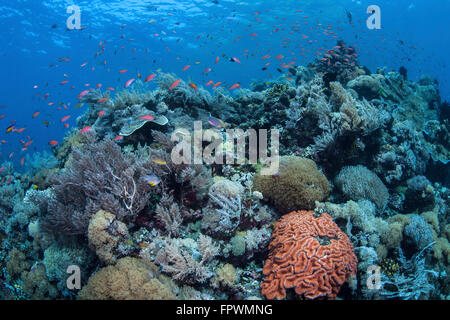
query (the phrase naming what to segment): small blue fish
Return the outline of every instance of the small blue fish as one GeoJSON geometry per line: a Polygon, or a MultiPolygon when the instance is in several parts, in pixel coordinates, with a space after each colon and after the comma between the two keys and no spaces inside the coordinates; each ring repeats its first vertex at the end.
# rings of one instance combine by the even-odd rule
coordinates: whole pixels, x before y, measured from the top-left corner
{"type": "Polygon", "coordinates": [[[152,186],[154,186],[158,185],[161,181],[157,176],[153,175],[147,175],[142,178],[144,181],[152,186]]]}

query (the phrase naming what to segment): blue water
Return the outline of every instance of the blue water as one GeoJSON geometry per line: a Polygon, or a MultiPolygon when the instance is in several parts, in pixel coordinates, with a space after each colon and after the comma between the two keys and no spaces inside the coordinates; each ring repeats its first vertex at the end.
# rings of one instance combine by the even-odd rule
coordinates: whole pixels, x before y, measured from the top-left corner
{"type": "MultiPolygon", "coordinates": [[[[360,62],[374,72],[376,68],[386,66],[388,70],[397,70],[401,66],[406,66],[410,80],[416,80],[425,73],[439,80],[442,100],[450,100],[450,90],[448,56],[450,49],[447,14],[450,8],[450,0],[420,1],[403,0],[387,1],[316,0],[304,1],[233,1],[229,0],[173,1],[43,1],[12,0],[2,2],[0,9],[0,20],[2,28],[0,35],[0,83],[0,115],[6,115],[0,122],[0,140],[6,140],[0,146],[0,163],[9,160],[18,168],[24,154],[50,149],[49,140],[62,141],[65,132],[76,125],[76,118],[84,112],[86,107],[74,110],[80,92],[102,83],[102,90],[112,86],[117,90],[123,88],[125,82],[140,73],[143,79],[157,70],[174,73],[183,79],[202,85],[210,80],[222,82],[227,88],[237,82],[248,88],[253,81],[279,77],[277,69],[282,62],[305,65],[316,57],[318,48],[331,49],[339,38],[358,48],[360,62]],[[369,30],[366,26],[366,8],[372,4],[380,5],[382,16],[382,30],[369,30]],[[81,23],[83,30],[66,31],[67,7],[73,3],[81,8],[81,23]],[[15,128],[26,128],[24,132],[6,134],[5,130],[15,120],[15,128]],[[65,129],[59,119],[70,114],[69,128],[65,129]],[[349,24],[345,9],[352,13],[353,25],[349,24]],[[32,139],[33,143],[23,152],[23,143],[32,139]],[[242,63],[230,62],[231,57],[237,57],[242,63]],[[271,63],[266,70],[261,69],[267,61],[271,63]],[[271,59],[261,60],[263,55],[270,55],[271,59]],[[37,111],[41,112],[35,119],[31,116],[37,111]],[[61,107],[61,102],[68,106],[68,111],[61,107]],[[204,74],[205,68],[212,68],[211,72],[204,74]],[[124,75],[118,72],[123,69],[129,70],[124,75]],[[280,54],[285,57],[281,60],[274,58],[280,54]],[[187,65],[192,65],[187,71],[181,71],[187,65]],[[214,65],[217,56],[221,57],[219,63],[214,65]],[[103,46],[105,52],[96,56],[103,46]],[[50,121],[47,128],[42,121],[50,121]],[[49,98],[42,99],[48,92],[49,98]]],[[[155,80],[149,84],[149,89],[155,89],[157,84],[155,80]]]]}

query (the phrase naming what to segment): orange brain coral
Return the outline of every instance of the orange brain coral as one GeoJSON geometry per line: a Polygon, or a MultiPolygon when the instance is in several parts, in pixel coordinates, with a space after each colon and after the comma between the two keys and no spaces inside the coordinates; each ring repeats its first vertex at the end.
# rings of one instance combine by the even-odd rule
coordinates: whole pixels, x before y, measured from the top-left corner
{"type": "Polygon", "coordinates": [[[286,295],[286,289],[294,288],[297,295],[308,299],[325,298],[334,299],[339,291],[341,286],[350,275],[356,275],[357,259],[353,251],[353,246],[348,238],[334,222],[327,213],[317,214],[312,211],[296,211],[285,215],[276,223],[269,247],[270,252],[263,269],[265,279],[261,285],[262,293],[269,299],[283,299],[286,295]]]}

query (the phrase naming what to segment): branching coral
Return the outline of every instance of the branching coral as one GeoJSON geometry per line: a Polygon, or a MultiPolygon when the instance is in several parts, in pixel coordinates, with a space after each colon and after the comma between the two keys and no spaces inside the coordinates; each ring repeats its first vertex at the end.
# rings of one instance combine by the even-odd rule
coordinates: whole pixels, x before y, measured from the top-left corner
{"type": "Polygon", "coordinates": [[[184,246],[182,242],[175,240],[168,240],[164,248],[159,251],[156,257],[155,263],[159,264],[164,272],[171,274],[173,279],[186,283],[202,283],[214,275],[207,265],[219,252],[219,248],[213,243],[212,239],[201,234],[196,244],[189,241],[190,250],[194,250],[197,251],[200,258],[196,259],[193,254],[189,253],[189,249],[184,246]]]}
{"type": "Polygon", "coordinates": [[[264,281],[261,285],[262,293],[269,299],[283,299],[286,295],[286,289],[294,288],[297,295],[308,299],[323,298],[335,299],[343,283],[352,275],[356,275],[357,259],[353,251],[353,247],[347,236],[341,231],[328,214],[324,213],[317,217],[313,211],[296,211],[283,216],[276,224],[269,247],[270,253],[263,269],[264,281]]]}
{"type": "Polygon", "coordinates": [[[209,233],[223,237],[232,235],[232,234],[238,226],[240,221],[242,209],[243,187],[238,183],[226,179],[218,181],[211,186],[209,193],[210,200],[203,213],[202,228],[208,231],[209,233]]]}
{"type": "Polygon", "coordinates": [[[410,260],[406,260],[400,249],[400,254],[399,261],[401,262],[400,271],[391,277],[383,274],[382,279],[382,290],[381,295],[390,299],[414,300],[430,298],[430,294],[435,290],[434,284],[430,283],[433,278],[438,278],[439,274],[438,272],[431,270],[427,270],[425,266],[425,257],[423,256],[426,250],[432,246],[434,241],[426,246],[420,251],[410,260]]]}

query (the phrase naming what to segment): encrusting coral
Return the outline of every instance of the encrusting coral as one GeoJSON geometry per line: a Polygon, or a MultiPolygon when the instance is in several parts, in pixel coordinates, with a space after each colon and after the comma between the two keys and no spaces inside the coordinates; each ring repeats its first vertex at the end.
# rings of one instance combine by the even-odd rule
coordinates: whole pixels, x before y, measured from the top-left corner
{"type": "Polygon", "coordinates": [[[263,269],[264,281],[261,285],[262,293],[269,299],[282,299],[286,297],[286,289],[294,288],[299,298],[313,299],[318,298],[325,298],[334,299],[338,293],[343,283],[352,275],[356,275],[357,259],[353,251],[353,246],[348,238],[333,221],[328,214],[322,213],[318,217],[314,211],[295,211],[283,216],[276,224],[269,247],[270,253],[263,269]]]}

